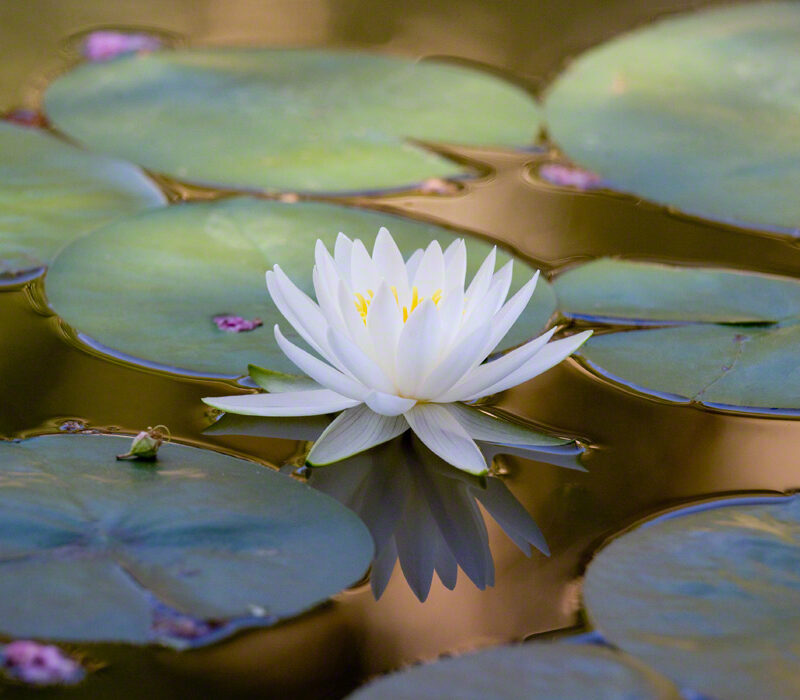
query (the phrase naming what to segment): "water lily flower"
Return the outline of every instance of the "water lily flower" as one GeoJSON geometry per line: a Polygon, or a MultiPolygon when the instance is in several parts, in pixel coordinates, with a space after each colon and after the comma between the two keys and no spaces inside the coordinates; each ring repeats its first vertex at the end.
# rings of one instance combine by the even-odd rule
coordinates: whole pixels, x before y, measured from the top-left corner
{"type": "Polygon", "coordinates": [[[444,251],[436,240],[405,260],[387,229],[380,228],[371,257],[362,241],[339,234],[332,257],[322,241],[317,241],[313,274],[316,303],[290,280],[278,264],[265,274],[269,293],[282,314],[318,357],[289,341],[275,324],[275,339],[284,353],[315,385],[282,386],[280,393],[208,398],[203,401],[226,412],[262,416],[303,416],[342,412],[321,435],[307,457],[312,467],[332,463],[393,439],[410,428],[429,449],[450,464],[473,474],[487,473],[487,463],[474,439],[486,439],[484,424],[474,424],[459,405],[509,389],[553,367],[575,351],[592,334],[589,330],[549,343],[555,328],[496,359],[485,361],[510,330],[531,299],[539,272],[506,302],[512,278],[512,261],[495,272],[496,248],[491,251],[465,290],[466,250],[464,240],[456,240],[444,251]]]}

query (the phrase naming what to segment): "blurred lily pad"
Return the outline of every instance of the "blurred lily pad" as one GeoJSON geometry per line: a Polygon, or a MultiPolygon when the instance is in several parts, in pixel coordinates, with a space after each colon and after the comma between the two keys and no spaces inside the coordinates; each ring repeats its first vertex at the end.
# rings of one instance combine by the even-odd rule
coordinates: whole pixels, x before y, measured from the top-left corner
{"type": "Polygon", "coordinates": [[[562,700],[593,698],[598,700],[627,698],[639,700],[679,700],[682,696],[669,680],[631,657],[604,647],[564,642],[551,643],[532,643],[491,649],[416,667],[380,678],[349,696],[354,700],[431,700],[445,698],[456,700],[516,700],[523,698],[562,700]]]}
{"type": "Polygon", "coordinates": [[[128,441],[111,436],[56,435],[0,444],[0,632],[4,635],[78,641],[166,642],[188,645],[212,641],[242,625],[271,624],[304,611],[357,580],[367,567],[374,551],[370,535],[355,515],[324,495],[268,468],[210,451],[170,444],[161,447],[158,463],[142,464],[114,461],[128,441]]]}
{"type": "Polygon", "coordinates": [[[137,167],[115,159],[83,151],[40,130],[0,122],[0,286],[22,273],[36,270],[48,264],[61,246],[80,235],[114,218],[146,208],[159,206],[165,203],[164,195],[137,167]]]}
{"type": "MultiPolygon", "coordinates": [[[[277,322],[285,333],[291,329],[270,300],[263,273],[277,262],[301,289],[313,296],[312,273],[315,240],[322,239],[331,251],[339,230],[371,244],[380,226],[387,226],[406,256],[436,238],[445,246],[458,236],[447,229],[391,215],[324,203],[291,203],[239,198],[207,203],[182,204],[120,220],[63,249],[46,278],[46,293],[56,312],[103,349],[170,369],[220,376],[245,375],[249,363],[288,373],[297,371],[278,348],[271,331],[277,322]],[[250,332],[234,333],[222,332],[212,320],[221,313],[262,319],[264,325],[250,332]]],[[[528,308],[506,339],[506,348],[539,333],[556,307],[553,289],[542,279],[528,308]]],[[[487,242],[467,238],[468,274],[474,274],[491,247],[487,242]]],[[[519,260],[515,265],[512,292],[526,282],[534,271],[519,260]]],[[[498,265],[509,256],[498,254],[498,265]]]]}
{"type": "Polygon", "coordinates": [[[584,585],[584,597],[590,619],[610,642],[680,682],[708,696],[736,699],[763,698],[787,699],[800,696],[800,677],[797,673],[797,653],[800,637],[800,497],[785,498],[733,499],[687,508],[649,522],[610,542],[589,565],[584,585]]]}
{"type": "Polygon", "coordinates": [[[695,402],[714,407],[756,412],[793,414],[800,411],[800,355],[796,352],[800,339],[800,281],[767,275],[700,268],[681,268],[649,263],[603,259],[566,271],[554,284],[562,313],[570,317],[617,324],[661,327],[596,334],[577,353],[598,373],[643,392],[678,402],[695,402]]]}
{"type": "Polygon", "coordinates": [[[800,73],[797,37],[800,32],[800,5],[794,2],[759,2],[716,8],[656,22],[593,49],[572,62],[547,93],[545,105],[549,134],[571,159],[599,174],[615,187],[704,217],[795,234],[800,227],[800,100],[796,75],[800,73]]]}
{"type": "Polygon", "coordinates": [[[234,188],[340,192],[405,187],[426,179],[462,175],[465,168],[419,145],[419,141],[472,145],[518,147],[531,144],[539,126],[537,105],[524,90],[488,73],[454,64],[363,53],[300,49],[181,49],[122,57],[113,61],[85,64],[56,80],[45,95],[46,113],[58,128],[94,149],[130,159],[150,169],[188,182],[234,188]]]}

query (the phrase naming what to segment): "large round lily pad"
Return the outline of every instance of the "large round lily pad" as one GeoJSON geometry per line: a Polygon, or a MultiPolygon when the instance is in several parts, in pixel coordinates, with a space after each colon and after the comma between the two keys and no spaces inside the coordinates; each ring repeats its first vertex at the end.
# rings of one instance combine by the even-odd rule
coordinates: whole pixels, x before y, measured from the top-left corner
{"type": "Polygon", "coordinates": [[[572,317],[645,328],[594,335],[577,353],[598,373],[643,392],[678,402],[695,402],[719,408],[790,414],[800,412],[800,282],[789,278],[702,268],[681,268],[649,263],[602,259],[567,271],[554,282],[561,312],[572,317]]]}
{"type": "MultiPolygon", "coordinates": [[[[332,251],[339,230],[365,241],[370,248],[380,226],[387,226],[406,256],[436,238],[445,246],[457,236],[444,228],[380,213],[322,203],[287,203],[241,198],[215,202],[178,205],[118,221],[65,248],[48,274],[46,287],[49,300],[60,316],[96,342],[137,359],[169,367],[214,375],[233,376],[245,374],[250,363],[289,373],[297,371],[274,342],[272,327],[278,322],[285,333],[291,328],[271,302],[263,274],[277,262],[300,288],[313,296],[312,274],[315,241],[321,238],[332,251]],[[212,319],[221,314],[233,314],[251,320],[259,317],[264,325],[248,332],[221,331],[212,319]]],[[[506,340],[506,347],[539,333],[556,306],[554,294],[546,282],[540,280],[532,302],[506,340]]],[[[474,273],[492,246],[484,241],[468,239],[468,275],[474,273]]],[[[516,261],[512,292],[529,279],[533,269],[516,261]]]]}
{"type": "Polygon", "coordinates": [[[800,645],[800,496],[782,499],[736,499],[720,502],[712,509],[690,508],[651,522],[620,537],[603,549],[589,566],[584,585],[584,597],[591,620],[609,641],[686,686],[715,698],[745,699],[758,698],[790,699],[800,697],[800,676],[797,672],[797,656],[800,645]]]}
{"type": "Polygon", "coordinates": [[[137,167],[115,159],[85,152],[42,131],[0,122],[0,284],[23,272],[34,270],[50,263],[52,256],[68,241],[116,217],[166,203],[163,194],[137,167]]]}
{"type": "Polygon", "coordinates": [[[800,227],[800,118],[800,55],[797,50],[797,37],[800,32],[800,5],[794,2],[758,3],[713,9],[660,21],[600,46],[574,61],[550,89],[545,103],[549,134],[571,159],[593,170],[617,188],[693,213],[720,220],[795,233],[800,227]]]}
{"type": "Polygon", "coordinates": [[[251,624],[265,624],[298,614],[358,580],[368,565],[374,551],[369,533],[356,516],[331,499],[306,486],[260,465],[209,451],[176,445],[162,446],[157,463],[116,462],[115,455],[126,450],[130,440],[107,436],[57,435],[0,444],[0,633],[5,635],[79,641],[117,641],[145,643],[183,635],[214,638],[204,624],[249,616],[251,624]]]}
{"type": "Polygon", "coordinates": [[[488,73],[458,65],[363,53],[317,50],[221,49],[188,49],[122,57],[113,61],[85,64],[57,80],[44,96],[47,113],[58,128],[94,149],[128,158],[150,169],[190,182],[236,188],[334,192],[404,187],[430,177],[448,177],[464,173],[463,167],[416,144],[417,140],[488,146],[525,146],[531,144],[538,128],[538,110],[531,96],[518,87],[488,73]]]}
{"type": "Polygon", "coordinates": [[[437,700],[444,698],[455,700],[517,700],[521,698],[556,700],[585,699],[677,700],[682,696],[669,680],[630,657],[603,647],[561,642],[557,643],[532,643],[509,647],[501,647],[417,667],[381,678],[349,696],[355,700],[437,700]]]}

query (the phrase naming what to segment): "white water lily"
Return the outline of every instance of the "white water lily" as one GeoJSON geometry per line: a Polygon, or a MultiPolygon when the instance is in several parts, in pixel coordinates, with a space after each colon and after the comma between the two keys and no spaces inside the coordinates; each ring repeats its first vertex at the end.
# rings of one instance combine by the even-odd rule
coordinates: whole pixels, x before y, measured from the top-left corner
{"type": "Polygon", "coordinates": [[[323,243],[317,240],[313,280],[317,303],[295,286],[278,265],[266,273],[267,287],[275,305],[319,358],[286,339],[276,323],[274,337],[287,357],[318,385],[310,385],[305,377],[295,390],[283,380],[279,393],[207,398],[205,403],[227,412],[261,416],[307,416],[342,411],[315,443],[307,458],[310,465],[330,464],[394,438],[410,427],[425,445],[447,462],[474,475],[487,472],[487,463],[474,439],[486,440],[485,427],[468,419],[458,402],[469,402],[511,388],[553,367],[574,352],[592,334],[590,330],[549,343],[555,328],[494,360],[485,361],[525,309],[534,291],[539,272],[506,302],[512,278],[511,260],[495,273],[496,248],[491,251],[465,290],[466,248],[463,240],[456,240],[444,252],[435,240],[405,261],[389,232],[383,227],[377,235],[371,257],[362,242],[339,234],[332,257],[323,243]]]}

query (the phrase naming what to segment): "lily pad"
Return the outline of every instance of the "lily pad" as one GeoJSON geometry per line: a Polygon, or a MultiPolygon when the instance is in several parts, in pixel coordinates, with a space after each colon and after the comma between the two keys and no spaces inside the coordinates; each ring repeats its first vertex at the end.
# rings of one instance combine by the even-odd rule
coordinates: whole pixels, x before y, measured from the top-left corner
{"type": "Polygon", "coordinates": [[[545,108],[549,134],[571,159],[592,170],[615,187],[705,217],[796,234],[800,226],[800,90],[800,56],[797,51],[797,36],[800,31],[800,5],[793,2],[759,2],[712,9],[660,21],[592,49],[569,65],[547,93],[545,108]]]}
{"type": "Polygon", "coordinates": [[[787,699],[800,697],[800,676],[797,672],[797,651],[800,641],[800,496],[788,498],[728,499],[711,505],[690,507],[649,522],[611,542],[589,565],[584,585],[584,597],[590,619],[610,642],[694,690],[714,697],[735,699],[764,698],[787,699]]]}
{"type": "Polygon", "coordinates": [[[630,657],[605,647],[564,642],[551,643],[533,643],[491,649],[416,667],[378,679],[350,696],[354,700],[431,700],[445,698],[456,700],[516,700],[523,698],[562,700],[593,698],[597,700],[627,698],[639,700],[678,700],[682,696],[669,680],[630,657]]]}
{"type": "Polygon", "coordinates": [[[268,468],[214,452],[171,444],[162,446],[157,463],[116,462],[115,457],[130,443],[112,436],[56,435],[0,444],[0,631],[3,635],[77,641],[113,641],[145,643],[183,637],[215,641],[214,629],[227,620],[245,618],[248,625],[268,624],[302,612],[356,581],[368,566],[373,550],[370,535],[354,514],[326,496],[268,468]]]}
{"type": "Polygon", "coordinates": [[[165,202],[163,194],[137,167],[115,159],[83,151],[40,130],[0,122],[0,285],[25,272],[33,271],[49,264],[55,253],[66,243],[84,233],[114,218],[146,208],[162,206],[165,202]]]}
{"type": "MultiPolygon", "coordinates": [[[[217,376],[245,375],[249,363],[292,374],[298,370],[282,354],[273,337],[273,325],[278,322],[285,333],[291,328],[274,306],[265,287],[264,272],[277,262],[301,289],[313,296],[312,274],[314,244],[319,237],[332,250],[339,230],[371,244],[380,226],[387,226],[406,256],[436,238],[444,245],[458,237],[448,229],[386,214],[323,203],[288,203],[242,198],[206,203],[183,204],[126,218],[83,238],[63,250],[47,276],[45,291],[58,314],[97,344],[133,359],[175,370],[217,376]],[[212,318],[224,313],[263,320],[263,325],[250,332],[231,333],[220,330],[212,318]]],[[[555,296],[546,282],[539,282],[531,304],[506,339],[506,348],[540,332],[555,308],[555,296]]],[[[468,273],[473,275],[492,246],[474,238],[467,240],[468,273]]],[[[515,265],[512,292],[528,281],[534,270],[519,260],[515,265]]],[[[508,259],[500,253],[497,264],[508,259]]]]}
{"type": "Polygon", "coordinates": [[[761,413],[796,414],[800,409],[800,360],[797,349],[800,338],[800,281],[775,276],[701,268],[681,268],[649,263],[603,259],[567,271],[556,280],[555,287],[561,311],[570,317],[623,325],[662,326],[655,328],[595,334],[577,353],[596,372],[635,389],[676,402],[695,402],[714,407],[761,413]]]}
{"type": "Polygon", "coordinates": [[[150,169],[188,182],[236,188],[335,192],[404,187],[427,179],[462,175],[465,168],[419,145],[418,141],[471,145],[517,147],[531,144],[538,128],[538,109],[532,97],[522,89],[488,73],[454,64],[361,53],[303,49],[197,48],[127,56],[109,62],[84,64],[57,80],[44,95],[47,115],[59,129],[94,149],[130,159],[150,169]]]}

